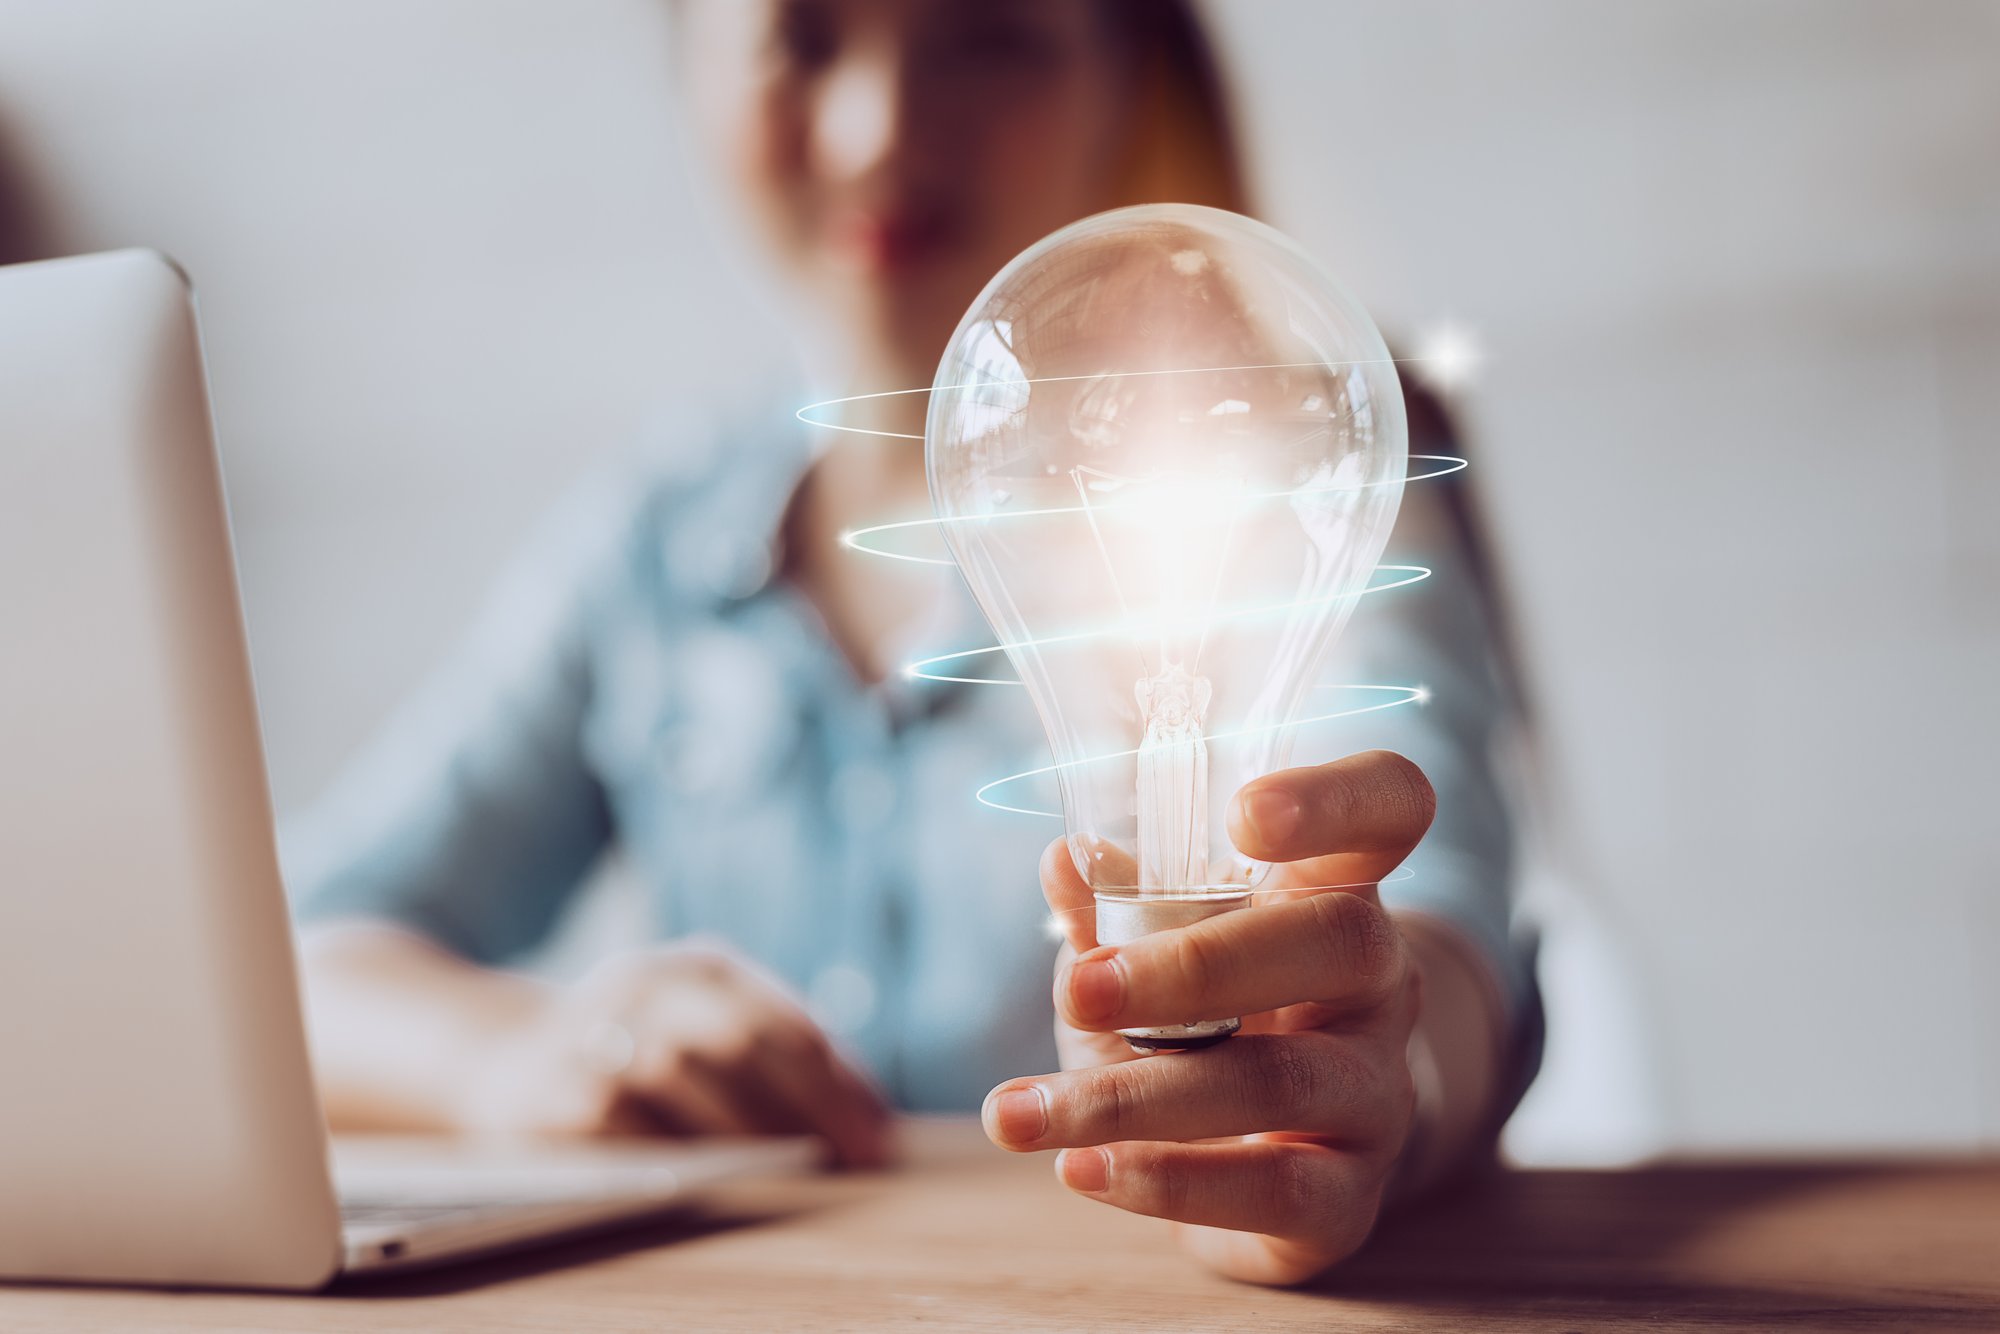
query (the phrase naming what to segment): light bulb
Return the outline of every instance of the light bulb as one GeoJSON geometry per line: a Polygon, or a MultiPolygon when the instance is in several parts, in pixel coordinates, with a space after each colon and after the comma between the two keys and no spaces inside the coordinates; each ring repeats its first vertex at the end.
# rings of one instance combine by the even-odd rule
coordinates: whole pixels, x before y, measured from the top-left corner
{"type": "MultiPolygon", "coordinates": [[[[1368,314],[1287,237],[1236,213],[1185,205],[1150,205],[1102,213],[1056,232],[1011,261],[977,298],[950,340],[930,395],[925,454],[933,503],[952,554],[1038,712],[1052,749],[1071,857],[1094,892],[1099,942],[1116,944],[1242,906],[1269,871],[1230,844],[1225,811],[1241,784],[1284,766],[1322,662],[1374,571],[1395,518],[1407,465],[1407,428],[1396,368],[1368,314]]],[[[1142,1052],[1205,1046],[1235,1033],[1239,1019],[1201,1019],[1122,1033],[1142,1052]]]]}

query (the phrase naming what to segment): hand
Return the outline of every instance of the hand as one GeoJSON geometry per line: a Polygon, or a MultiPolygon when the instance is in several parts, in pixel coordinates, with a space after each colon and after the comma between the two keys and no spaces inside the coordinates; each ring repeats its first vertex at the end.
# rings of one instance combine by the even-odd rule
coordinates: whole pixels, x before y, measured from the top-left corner
{"type": "Polygon", "coordinates": [[[1380,905],[1375,884],[1413,851],[1435,812],[1433,791],[1420,769],[1399,755],[1375,752],[1259,778],[1239,791],[1230,811],[1231,840],[1248,856],[1279,865],[1251,907],[1113,947],[1096,944],[1092,895],[1059,839],[1042,859],[1042,886],[1067,935],[1056,978],[1057,1035],[1065,1073],[1008,1081],[989,1095],[982,1117],[993,1142],[1018,1152],[1060,1147],[1058,1177],[1073,1190],[1118,1207],[1177,1221],[1187,1249],[1226,1275],[1275,1285],[1303,1281],[1352,1253],[1366,1239],[1412,1122],[1415,1097],[1405,1050],[1418,1012],[1418,977],[1397,927],[1380,905]],[[1210,1049],[1137,1059],[1114,1029],[1241,1016],[1242,1033],[1210,1049]]]}
{"type": "Polygon", "coordinates": [[[869,1081],[845,1062],[803,1009],[777,983],[731,952],[707,945],[681,944],[613,959],[572,987],[554,990],[529,1016],[494,1039],[469,1082],[460,1119],[464,1129],[579,1135],[666,1133],[687,1136],[813,1133],[824,1137],[836,1160],[849,1165],[880,1165],[887,1156],[888,1111],[869,1081]]]}

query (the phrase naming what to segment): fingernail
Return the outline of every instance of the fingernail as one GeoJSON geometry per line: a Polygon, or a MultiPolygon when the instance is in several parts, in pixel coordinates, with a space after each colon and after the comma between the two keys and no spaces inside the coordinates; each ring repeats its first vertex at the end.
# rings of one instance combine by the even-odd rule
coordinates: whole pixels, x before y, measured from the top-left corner
{"type": "Polygon", "coordinates": [[[1244,812],[1249,823],[1262,841],[1269,846],[1283,845],[1297,829],[1303,814],[1301,803],[1295,795],[1280,788],[1265,788],[1249,794],[1244,800],[1244,812]]]}
{"type": "Polygon", "coordinates": [[[1047,1111],[1045,1097],[1039,1085],[1001,1092],[991,1102],[991,1121],[1000,1138],[1011,1144],[1028,1144],[1040,1139],[1047,1130],[1047,1111]]]}
{"type": "Polygon", "coordinates": [[[1057,1167],[1059,1178],[1069,1189],[1088,1194],[1100,1194],[1108,1188],[1108,1155],[1098,1148],[1066,1149],[1057,1155],[1057,1167]]]}
{"type": "Polygon", "coordinates": [[[1077,1017],[1086,1021],[1107,1020],[1122,1008],[1124,988],[1123,975],[1113,956],[1079,959],[1071,966],[1069,984],[1071,1005],[1077,1017]]]}

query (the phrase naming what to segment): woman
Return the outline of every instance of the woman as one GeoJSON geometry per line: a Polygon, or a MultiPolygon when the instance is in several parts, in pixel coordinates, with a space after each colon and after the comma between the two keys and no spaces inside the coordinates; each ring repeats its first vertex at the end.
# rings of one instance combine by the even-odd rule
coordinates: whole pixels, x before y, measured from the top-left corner
{"type": "MultiPolygon", "coordinates": [[[[1376,880],[1409,856],[1440,793],[1443,815],[1406,882],[1310,897],[1110,951],[1095,945],[1084,891],[1058,842],[1042,860],[1043,904],[1021,884],[1047,830],[972,807],[970,787],[1041,748],[1030,712],[1007,693],[900,680],[894,671],[916,642],[982,639],[954,575],[844,553],[836,535],[859,523],[927,511],[920,451],[883,436],[808,438],[775,406],[744,427],[600,485],[571,504],[509,582],[473,642],[290,841],[322,1089],[337,1124],[584,1133],[817,1132],[851,1164],[885,1158],[886,1099],[914,1109],[980,1106],[990,1135],[1008,1149],[1060,1148],[1065,1184],[1114,1205],[1180,1219],[1191,1249],[1226,1273],[1273,1283],[1306,1278],[1360,1245],[1387,1190],[1415,1191],[1482,1147],[1518,1092],[1533,986],[1506,933],[1507,830],[1483,756],[1500,711],[1472,571],[1444,515],[1414,487],[1403,531],[1440,572],[1431,592],[1367,614],[1353,638],[1389,679],[1428,679],[1441,703],[1393,723],[1397,747],[1259,779],[1237,796],[1231,834],[1300,885],[1376,880]],[[650,885],[663,939],[562,988],[494,967],[539,940],[586,869],[615,841],[650,885]],[[1249,1033],[1198,1057],[1132,1061],[1112,1029],[1242,1013],[1249,1033]],[[1056,1045],[1046,1034],[1050,906],[1068,933],[1058,965],[1056,1045]]],[[[811,376],[834,393],[927,384],[949,330],[987,278],[1028,243],[1081,215],[1154,198],[1244,207],[1225,107],[1193,12],[1167,0],[1033,0],[972,6],[909,0],[689,0],[678,13],[681,63],[699,136],[790,289],[811,376]]],[[[845,423],[890,432],[920,431],[921,397],[873,399],[845,423]]]]}

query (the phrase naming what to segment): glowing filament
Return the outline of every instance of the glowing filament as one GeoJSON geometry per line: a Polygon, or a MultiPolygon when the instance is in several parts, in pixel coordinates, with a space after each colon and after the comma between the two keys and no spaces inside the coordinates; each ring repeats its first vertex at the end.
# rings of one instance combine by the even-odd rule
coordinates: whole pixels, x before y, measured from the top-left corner
{"type": "Polygon", "coordinates": [[[1135,683],[1135,691],[1146,731],[1138,753],[1137,834],[1140,893],[1171,893],[1203,886],[1207,880],[1208,756],[1202,730],[1213,687],[1206,677],[1192,675],[1177,663],[1135,683]]]}

